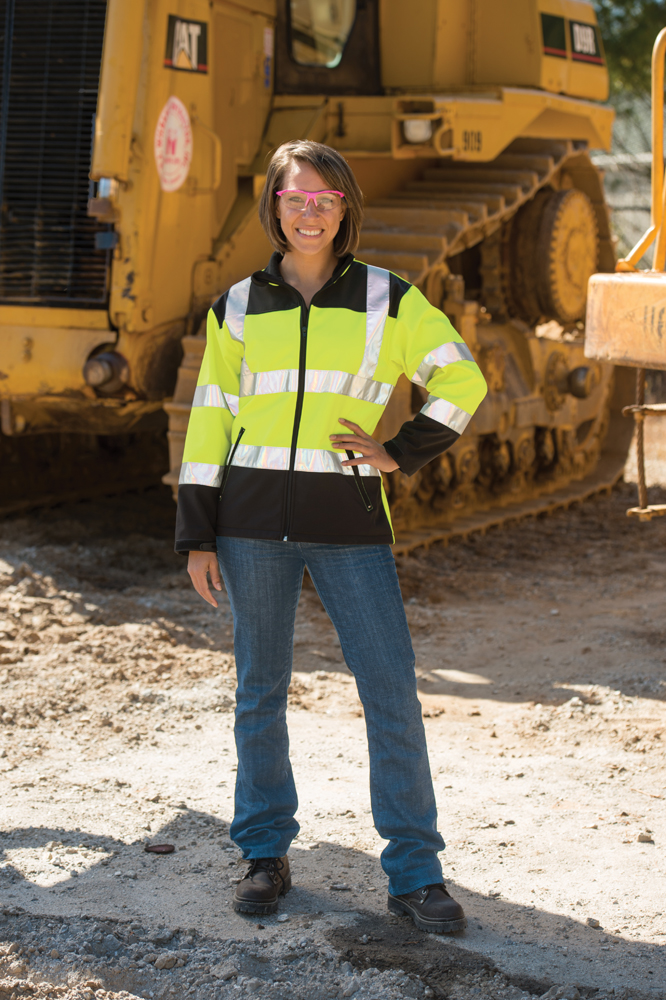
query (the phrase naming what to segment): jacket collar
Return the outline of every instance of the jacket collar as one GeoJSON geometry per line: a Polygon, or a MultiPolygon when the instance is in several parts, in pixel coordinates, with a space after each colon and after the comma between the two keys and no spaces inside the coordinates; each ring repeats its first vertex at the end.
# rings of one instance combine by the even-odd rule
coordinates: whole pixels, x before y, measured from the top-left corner
{"type": "MultiPolygon", "coordinates": [[[[284,255],[276,251],[272,254],[266,267],[262,270],[254,272],[251,279],[261,284],[279,284],[286,287],[290,287],[283,277],[280,271],[280,264],[284,255]]],[[[323,288],[327,287],[337,281],[346,271],[354,261],[354,255],[350,253],[339,259],[331,278],[326,283],[323,288]]]]}

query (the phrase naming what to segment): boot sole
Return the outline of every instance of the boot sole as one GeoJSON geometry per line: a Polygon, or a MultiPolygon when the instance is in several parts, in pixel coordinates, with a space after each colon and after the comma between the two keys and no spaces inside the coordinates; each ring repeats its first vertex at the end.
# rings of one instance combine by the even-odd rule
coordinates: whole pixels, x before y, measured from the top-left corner
{"type": "Polygon", "coordinates": [[[292,888],[291,877],[289,876],[282,885],[278,893],[278,897],[273,901],[264,903],[256,901],[237,899],[234,897],[232,905],[235,912],[242,913],[268,915],[276,913],[278,909],[279,897],[285,895],[292,888]]]}
{"type": "Polygon", "coordinates": [[[465,917],[457,919],[443,920],[429,920],[424,918],[414,910],[407,904],[389,895],[387,904],[390,912],[399,916],[407,916],[412,918],[416,926],[431,933],[442,934],[453,933],[467,928],[467,921],[465,917]]]}

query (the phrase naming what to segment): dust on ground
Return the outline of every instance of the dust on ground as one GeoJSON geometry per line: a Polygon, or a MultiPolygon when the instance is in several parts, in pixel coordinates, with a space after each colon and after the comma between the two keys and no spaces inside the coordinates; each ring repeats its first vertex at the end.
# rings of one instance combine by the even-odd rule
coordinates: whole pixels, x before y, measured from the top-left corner
{"type": "MultiPolygon", "coordinates": [[[[469,928],[459,935],[439,939],[386,912],[386,882],[377,859],[383,845],[371,823],[363,715],[338,640],[311,586],[306,586],[299,606],[289,721],[302,829],[290,852],[295,884],[275,917],[249,918],[231,912],[229,898],[244,868],[229,835],[236,760],[233,738],[234,674],[231,615],[224,597],[216,613],[193,594],[182,559],[170,551],[174,511],[167,489],[45,510],[0,523],[0,953],[0,998],[51,996],[68,1000],[189,997],[200,1000],[245,996],[403,1000],[407,997],[495,998],[662,997],[666,994],[664,867],[666,781],[664,774],[666,518],[642,525],[624,515],[636,496],[628,483],[606,498],[399,560],[399,568],[413,639],[442,832],[448,844],[443,859],[446,883],[468,912],[469,928]],[[177,848],[168,856],[146,854],[143,846],[167,841],[177,848]]],[[[650,502],[665,502],[666,490],[654,485],[650,502]]]]}

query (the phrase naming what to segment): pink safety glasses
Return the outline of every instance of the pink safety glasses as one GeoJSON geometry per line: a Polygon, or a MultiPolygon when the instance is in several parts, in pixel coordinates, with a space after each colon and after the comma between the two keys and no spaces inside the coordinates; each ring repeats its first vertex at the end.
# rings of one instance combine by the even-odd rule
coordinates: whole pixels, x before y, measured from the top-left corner
{"type": "Polygon", "coordinates": [[[333,190],[327,190],[315,192],[309,192],[296,189],[284,189],[276,192],[277,196],[282,197],[287,207],[299,211],[305,211],[310,201],[314,202],[317,210],[326,212],[340,205],[340,199],[345,197],[344,192],[333,190]]]}

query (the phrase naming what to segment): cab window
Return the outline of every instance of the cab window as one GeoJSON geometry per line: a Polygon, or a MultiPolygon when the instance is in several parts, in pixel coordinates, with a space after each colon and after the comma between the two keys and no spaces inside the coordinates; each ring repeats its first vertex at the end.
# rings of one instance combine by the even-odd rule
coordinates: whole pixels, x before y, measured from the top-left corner
{"type": "Polygon", "coordinates": [[[356,0],[290,0],[291,54],[294,60],[301,65],[334,68],[339,64],[354,23],[356,12],[356,0]]]}

